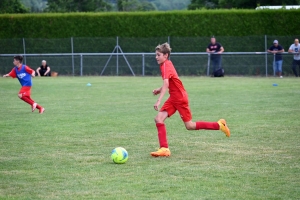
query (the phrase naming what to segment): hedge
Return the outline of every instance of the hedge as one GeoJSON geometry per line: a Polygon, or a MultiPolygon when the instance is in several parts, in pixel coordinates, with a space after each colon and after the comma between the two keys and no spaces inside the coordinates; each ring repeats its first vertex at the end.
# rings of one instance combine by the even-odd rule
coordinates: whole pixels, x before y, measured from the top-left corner
{"type": "Polygon", "coordinates": [[[0,38],[57,38],[80,37],[113,37],[117,36],[124,37],[148,37],[171,36],[186,37],[220,35],[225,36],[274,35],[293,35],[299,33],[298,18],[300,10],[202,10],[197,10],[195,11],[145,12],[132,12],[128,13],[124,12],[92,13],[59,13],[54,14],[50,13],[36,14],[6,14],[0,15],[0,38]]]}

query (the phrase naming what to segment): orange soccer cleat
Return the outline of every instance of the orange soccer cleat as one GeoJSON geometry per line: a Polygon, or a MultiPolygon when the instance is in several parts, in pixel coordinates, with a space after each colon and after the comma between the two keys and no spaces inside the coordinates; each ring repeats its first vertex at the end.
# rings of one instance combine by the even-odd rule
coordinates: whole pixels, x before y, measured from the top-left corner
{"type": "Polygon", "coordinates": [[[225,133],[226,136],[229,137],[230,137],[230,131],[226,123],[225,119],[221,119],[218,121],[219,127],[220,125],[220,130],[225,133]]]}
{"type": "Polygon", "coordinates": [[[151,156],[156,157],[167,157],[171,155],[171,153],[169,149],[170,148],[166,148],[162,147],[158,149],[159,150],[155,152],[151,152],[151,156]]]}

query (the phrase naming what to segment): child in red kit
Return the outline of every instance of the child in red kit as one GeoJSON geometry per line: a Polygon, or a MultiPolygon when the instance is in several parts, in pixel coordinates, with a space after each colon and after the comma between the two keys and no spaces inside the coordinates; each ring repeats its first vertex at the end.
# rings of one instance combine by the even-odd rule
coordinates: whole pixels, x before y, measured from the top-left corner
{"type": "Polygon", "coordinates": [[[3,75],[3,77],[7,77],[18,78],[19,81],[22,87],[21,88],[19,92],[18,97],[27,103],[31,105],[32,109],[32,111],[33,113],[36,108],[39,109],[39,113],[41,114],[46,110],[35,102],[36,101],[32,100],[30,96],[31,92],[31,88],[32,84],[31,77],[35,77],[35,71],[30,68],[27,66],[22,64],[23,58],[22,56],[15,56],[14,59],[13,63],[15,66],[11,71],[11,72],[5,75],[3,75]]]}
{"type": "Polygon", "coordinates": [[[163,86],[159,88],[153,90],[153,94],[156,95],[160,94],[158,99],[153,108],[159,112],[155,118],[155,121],[158,133],[158,137],[160,145],[160,148],[155,152],[151,152],[151,155],[155,157],[164,156],[170,156],[171,153],[168,147],[167,136],[166,128],[164,122],[167,117],[171,117],[178,109],[178,111],[185,125],[187,130],[198,130],[202,129],[211,130],[220,130],[225,133],[226,137],[230,137],[230,131],[224,119],[220,119],[219,121],[215,122],[208,122],[202,121],[192,122],[192,115],[189,107],[188,96],[186,91],[181,81],[178,76],[176,71],[171,61],[168,59],[171,53],[171,49],[168,43],[165,43],[156,47],[156,58],[157,62],[160,66],[160,69],[163,81],[163,86]],[[170,96],[164,104],[159,110],[160,102],[168,89],[170,96]]]}

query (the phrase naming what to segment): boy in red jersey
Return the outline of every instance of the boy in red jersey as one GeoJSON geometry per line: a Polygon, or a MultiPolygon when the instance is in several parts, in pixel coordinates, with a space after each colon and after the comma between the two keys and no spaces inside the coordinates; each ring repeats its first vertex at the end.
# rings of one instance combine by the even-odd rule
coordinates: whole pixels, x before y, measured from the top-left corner
{"type": "Polygon", "coordinates": [[[10,73],[3,75],[3,77],[7,77],[18,78],[19,81],[22,87],[21,88],[19,92],[18,97],[27,103],[31,105],[32,109],[32,113],[37,107],[39,109],[39,113],[42,114],[43,113],[45,109],[33,101],[30,96],[31,92],[31,88],[32,84],[31,77],[35,77],[35,71],[30,68],[27,66],[22,64],[23,58],[22,56],[14,56],[14,60],[13,63],[15,67],[12,69],[10,73]]]}
{"type": "Polygon", "coordinates": [[[221,119],[217,122],[208,122],[202,121],[192,122],[192,115],[189,106],[187,93],[181,81],[178,76],[176,71],[171,61],[168,59],[171,53],[171,49],[168,43],[165,43],[156,47],[156,58],[157,62],[160,66],[160,69],[163,81],[163,86],[159,88],[153,90],[153,94],[156,95],[160,94],[158,99],[153,108],[159,112],[155,118],[155,121],[158,133],[158,137],[160,145],[160,148],[155,152],[151,152],[151,155],[155,157],[164,156],[170,156],[171,153],[168,147],[167,134],[164,122],[167,117],[171,117],[178,109],[178,111],[185,125],[187,130],[198,130],[202,129],[211,130],[220,130],[224,132],[227,137],[230,137],[230,131],[224,119],[221,119]],[[167,91],[169,89],[169,97],[160,110],[159,109],[159,106],[163,97],[167,91]]]}

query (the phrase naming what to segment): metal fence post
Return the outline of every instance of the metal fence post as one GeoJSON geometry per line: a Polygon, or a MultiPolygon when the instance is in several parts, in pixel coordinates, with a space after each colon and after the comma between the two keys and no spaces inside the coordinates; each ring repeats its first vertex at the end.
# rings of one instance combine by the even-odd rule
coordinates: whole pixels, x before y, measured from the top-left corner
{"type": "Polygon", "coordinates": [[[80,76],[84,75],[83,74],[83,56],[84,55],[80,54],[80,76]]]}
{"type": "Polygon", "coordinates": [[[24,57],[23,55],[24,59],[24,63],[26,66],[26,49],[25,42],[25,38],[23,38],[23,47],[24,57]]]}
{"type": "Polygon", "coordinates": [[[73,37],[71,37],[71,44],[72,58],[72,73],[74,77],[74,72],[75,74],[74,69],[74,50],[73,41],[73,37]]]}
{"type": "MultiPolygon", "coordinates": [[[[267,71],[268,63],[268,57],[267,53],[265,53],[265,61],[266,75],[267,78],[268,74],[268,69],[267,71]]],[[[267,51],[268,47],[267,49],[267,35],[265,35],[265,52],[267,51]]]]}
{"type": "Polygon", "coordinates": [[[145,76],[145,56],[146,55],[142,54],[142,76],[145,76]]]}
{"type": "Polygon", "coordinates": [[[118,71],[119,65],[119,64],[118,60],[119,62],[118,57],[119,50],[118,52],[119,48],[119,38],[118,35],[116,39],[117,39],[116,43],[117,41],[117,46],[116,51],[117,55],[116,53],[117,60],[116,58],[116,66],[117,64],[116,69],[116,74],[118,77],[118,73],[119,69],[118,71]]]}
{"type": "Polygon", "coordinates": [[[210,55],[208,52],[207,56],[208,55],[207,69],[207,76],[209,76],[210,70],[210,55]]]}

